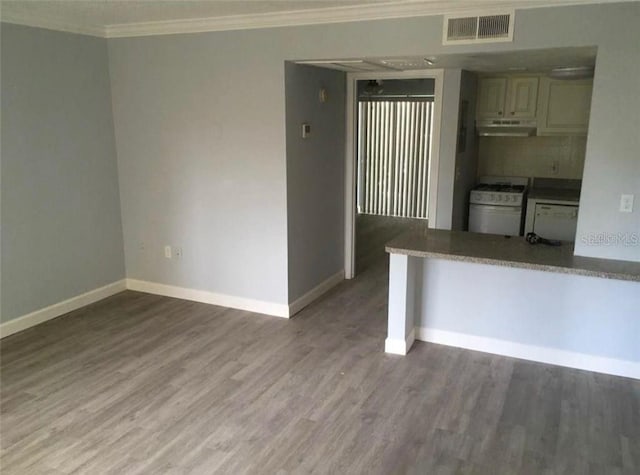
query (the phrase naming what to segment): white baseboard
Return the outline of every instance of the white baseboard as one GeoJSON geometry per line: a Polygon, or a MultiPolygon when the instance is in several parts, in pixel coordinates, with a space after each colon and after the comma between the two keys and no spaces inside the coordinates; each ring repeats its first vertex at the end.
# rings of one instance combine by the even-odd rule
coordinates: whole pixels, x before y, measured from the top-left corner
{"type": "Polygon", "coordinates": [[[345,273],[343,269],[328,278],[293,302],[288,305],[288,313],[289,317],[293,316],[329,290],[344,280],[345,273]]]}
{"type": "Polygon", "coordinates": [[[102,287],[90,291],[44,308],[35,311],[12,320],[5,322],[0,325],[0,338],[3,338],[75,310],[126,290],[125,278],[102,287]]]}
{"type": "Polygon", "coordinates": [[[131,290],[187,300],[254,312],[279,317],[288,318],[289,314],[289,309],[287,305],[266,301],[257,300],[222,294],[201,290],[180,287],[152,282],[133,279],[126,279],[126,287],[131,290]]]}
{"type": "Polygon", "coordinates": [[[613,375],[640,379],[640,362],[629,361],[597,356],[569,351],[517,343],[509,341],[454,332],[420,327],[416,327],[416,339],[418,340],[517,358],[544,363],[590,371],[613,375]]]}
{"type": "Polygon", "coordinates": [[[399,339],[395,339],[387,338],[385,341],[385,352],[388,353],[400,355],[406,355],[409,351],[413,344],[415,340],[415,327],[406,338],[405,340],[399,339]]]}

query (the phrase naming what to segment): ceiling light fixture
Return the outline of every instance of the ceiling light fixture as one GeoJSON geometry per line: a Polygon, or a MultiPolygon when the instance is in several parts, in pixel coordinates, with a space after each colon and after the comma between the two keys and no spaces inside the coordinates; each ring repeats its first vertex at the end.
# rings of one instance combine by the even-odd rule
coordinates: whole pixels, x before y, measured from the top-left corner
{"type": "Polygon", "coordinates": [[[382,94],[384,91],[383,84],[383,80],[369,80],[366,85],[362,92],[365,95],[369,96],[382,94]]]}

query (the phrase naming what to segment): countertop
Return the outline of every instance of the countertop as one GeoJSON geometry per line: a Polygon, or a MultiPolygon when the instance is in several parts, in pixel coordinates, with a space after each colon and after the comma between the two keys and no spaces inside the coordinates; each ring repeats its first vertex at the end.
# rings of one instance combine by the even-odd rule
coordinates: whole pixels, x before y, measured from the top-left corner
{"type": "Polygon", "coordinates": [[[386,244],[386,252],[394,254],[400,254],[418,257],[427,257],[545,271],[640,282],[640,262],[634,262],[576,256],[573,255],[573,243],[568,242],[557,247],[540,244],[534,245],[527,243],[523,237],[514,237],[508,238],[498,235],[429,229],[411,231],[401,235],[386,244]]]}
{"type": "Polygon", "coordinates": [[[580,196],[580,190],[574,189],[546,188],[531,188],[528,193],[527,197],[528,199],[562,201],[573,202],[578,203],[580,196]]]}

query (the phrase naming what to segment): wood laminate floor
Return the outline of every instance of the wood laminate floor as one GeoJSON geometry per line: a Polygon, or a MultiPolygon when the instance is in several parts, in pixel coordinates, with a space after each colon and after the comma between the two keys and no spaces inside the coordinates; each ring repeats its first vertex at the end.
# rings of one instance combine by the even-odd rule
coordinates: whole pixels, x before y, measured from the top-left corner
{"type": "Polygon", "coordinates": [[[385,244],[401,233],[414,229],[427,227],[427,220],[422,219],[393,217],[363,214],[357,214],[356,219],[356,271],[357,275],[383,260],[387,259],[385,248],[385,244]]]}
{"type": "Polygon", "coordinates": [[[384,354],[387,287],[386,261],[378,261],[353,281],[345,282],[290,320],[128,291],[1,341],[1,461],[3,474],[243,474],[330,473],[339,474],[640,474],[640,381],[551,366],[420,342],[404,357],[384,354]]]}

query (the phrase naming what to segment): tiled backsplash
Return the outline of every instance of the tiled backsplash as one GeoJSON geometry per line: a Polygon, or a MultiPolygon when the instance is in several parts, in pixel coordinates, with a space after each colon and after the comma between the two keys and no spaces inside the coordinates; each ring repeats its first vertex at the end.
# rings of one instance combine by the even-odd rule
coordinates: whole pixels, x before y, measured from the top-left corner
{"type": "Polygon", "coordinates": [[[563,136],[559,137],[549,136],[535,137],[479,137],[479,149],[478,176],[487,175],[494,175],[582,179],[586,145],[586,136],[563,136]]]}

